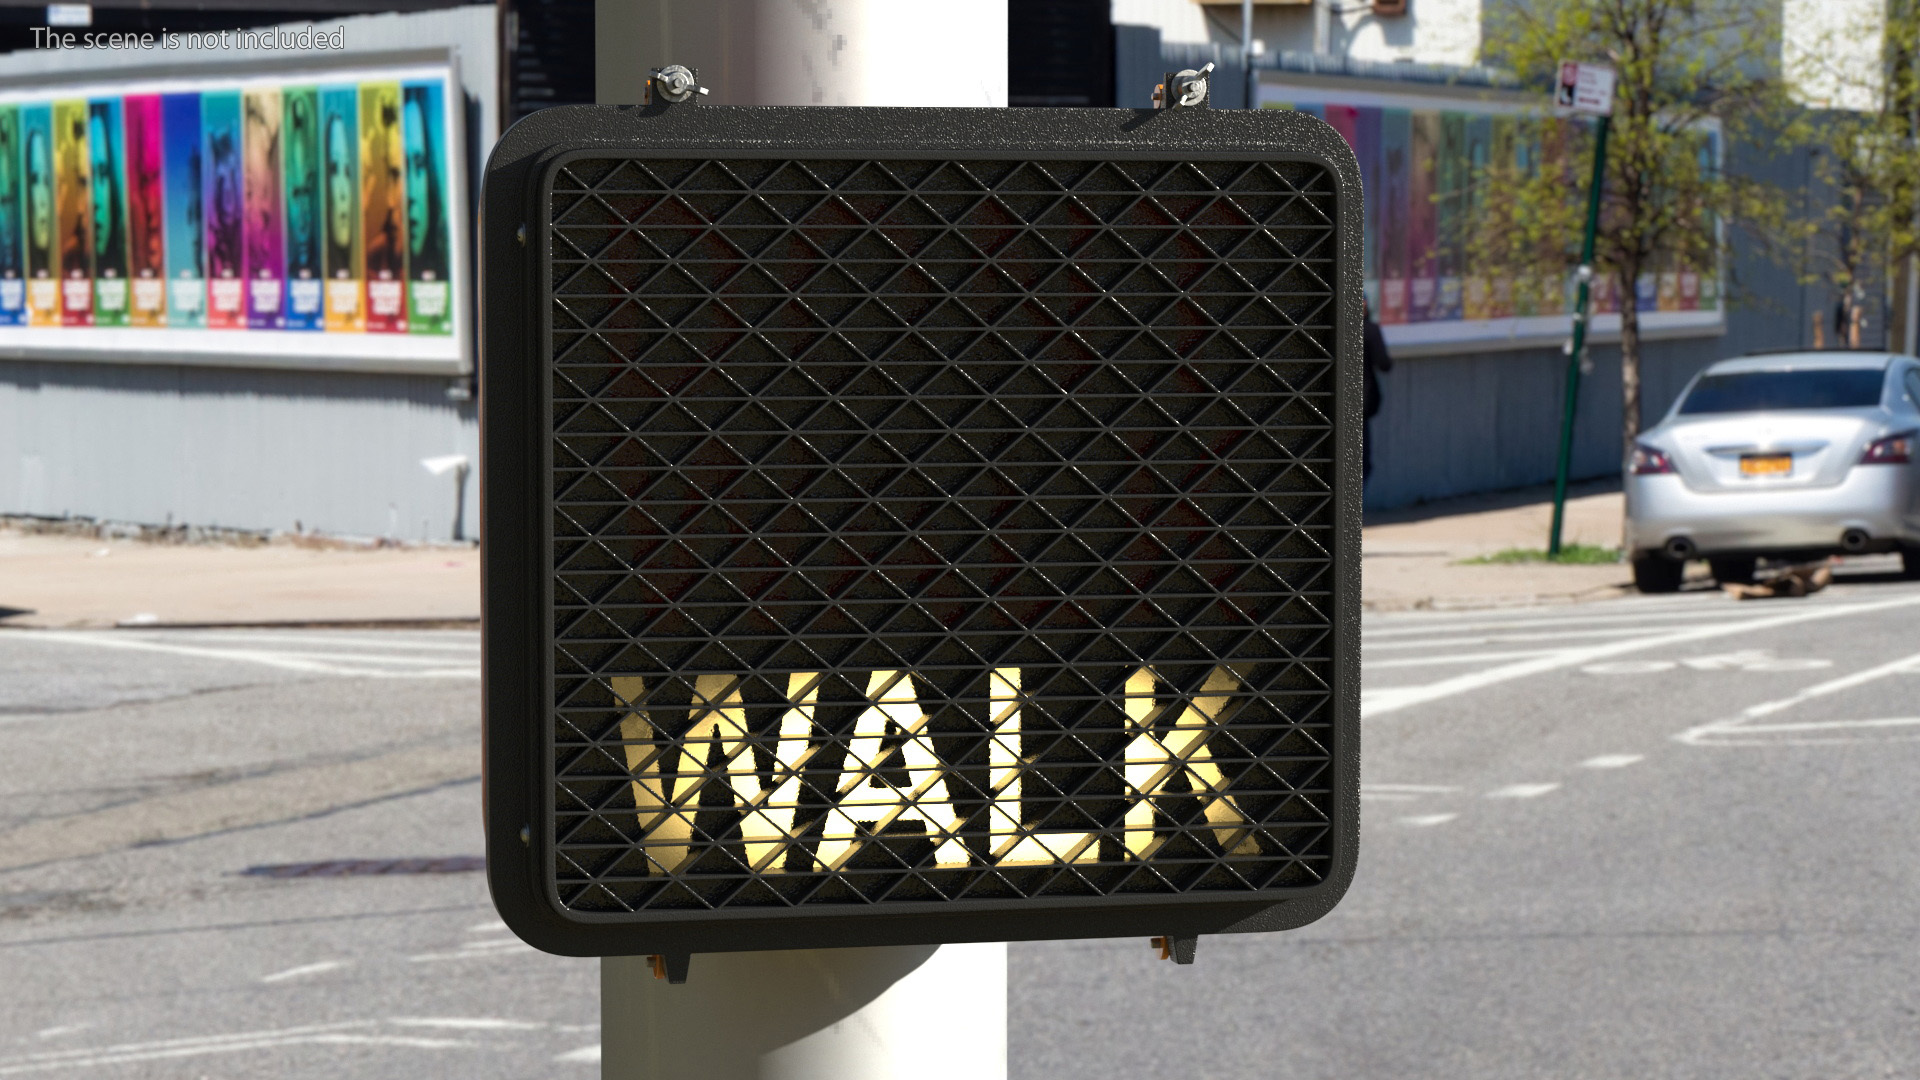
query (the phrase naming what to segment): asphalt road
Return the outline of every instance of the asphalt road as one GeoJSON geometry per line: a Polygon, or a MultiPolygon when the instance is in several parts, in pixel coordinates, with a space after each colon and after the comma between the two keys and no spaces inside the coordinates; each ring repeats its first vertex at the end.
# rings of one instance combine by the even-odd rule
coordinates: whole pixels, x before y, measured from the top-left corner
{"type": "Polygon", "coordinates": [[[1844,584],[1808,599],[1736,602],[1714,593],[1489,612],[1381,616],[1367,621],[1362,857],[1346,900],[1323,921],[1291,934],[1201,938],[1193,967],[1158,961],[1144,942],[1059,942],[1015,947],[1011,962],[1010,1075],[1023,1080],[1131,1077],[1226,1078],[1835,1078],[1920,1076],[1920,654],[1920,585],[1883,579],[1844,584]]]}
{"type": "MultiPolygon", "coordinates": [[[[1193,967],[1157,961],[1144,940],[1018,944],[1011,949],[1010,1074],[1020,1080],[1147,1077],[1876,1077],[1920,1074],[1920,988],[1910,974],[1919,955],[1920,585],[1866,577],[1808,599],[1736,603],[1714,593],[1487,612],[1378,616],[1367,623],[1365,822],[1360,874],[1343,905],[1321,923],[1287,935],[1203,938],[1193,967]]],[[[535,953],[504,932],[475,872],[278,879],[244,873],[265,864],[479,855],[476,637],[462,632],[0,632],[0,1077],[75,1074],[122,1078],[597,1076],[597,965],[535,953]]]]}

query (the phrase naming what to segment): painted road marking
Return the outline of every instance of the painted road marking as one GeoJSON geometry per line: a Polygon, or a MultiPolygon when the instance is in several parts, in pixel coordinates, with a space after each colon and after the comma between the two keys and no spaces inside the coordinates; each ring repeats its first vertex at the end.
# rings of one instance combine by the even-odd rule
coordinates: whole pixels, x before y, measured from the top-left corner
{"type": "Polygon", "coordinates": [[[1560,788],[1561,784],[1557,782],[1540,782],[1511,784],[1485,793],[1487,798],[1522,799],[1541,797],[1560,788]]]}
{"type": "Polygon", "coordinates": [[[262,977],[260,981],[264,983],[273,983],[336,970],[346,966],[345,961],[329,960],[294,967],[262,977]]]}
{"type": "Polygon", "coordinates": [[[164,642],[114,631],[21,631],[24,640],[44,641],[101,648],[138,651],[258,664],[299,673],[374,678],[479,678],[478,663],[449,665],[447,660],[417,661],[441,666],[397,670],[378,667],[356,667],[313,657],[318,656],[349,660],[356,664],[417,663],[369,656],[342,654],[307,654],[303,651],[206,647],[169,641],[164,642]]]}
{"type": "Polygon", "coordinates": [[[1852,689],[1889,677],[1920,672],[1920,653],[1810,686],[1786,697],[1750,706],[1737,715],[1690,728],[1673,736],[1677,741],[1694,746],[1718,745],[1726,746],[1830,743],[1845,739],[1757,739],[1752,736],[1797,735],[1895,729],[1920,725],[1920,717],[1902,717],[1794,722],[1757,723],[1753,722],[1826,696],[1852,689]]]}
{"type": "Polygon", "coordinates": [[[1368,671],[1423,666],[1440,666],[1466,663],[1500,661],[1528,658],[1550,654],[1557,650],[1543,649],[1515,651],[1474,653],[1386,660],[1367,660],[1363,662],[1368,671]]]}
{"type": "Polygon", "coordinates": [[[1637,763],[1645,759],[1645,755],[1626,753],[1598,755],[1581,762],[1582,767],[1597,769],[1614,769],[1623,768],[1637,763]]]}
{"type": "Polygon", "coordinates": [[[1659,673],[1682,667],[1701,671],[1733,671],[1771,673],[1781,673],[1824,669],[1833,666],[1832,660],[1813,658],[1782,658],[1774,656],[1770,650],[1757,649],[1677,660],[1627,660],[1588,665],[1580,669],[1584,673],[1598,675],[1626,675],[1659,673]]]}
{"type": "Polygon", "coordinates": [[[1425,796],[1450,794],[1457,791],[1458,787],[1443,785],[1402,784],[1371,784],[1363,783],[1361,787],[1361,801],[1413,801],[1425,796]]]}
{"type": "Polygon", "coordinates": [[[1416,827],[1430,827],[1444,824],[1453,820],[1460,816],[1456,813],[1437,813],[1433,814],[1405,816],[1398,819],[1401,824],[1416,827]]]}
{"type": "Polygon", "coordinates": [[[599,1064],[603,1058],[600,1044],[595,1044],[561,1054],[555,1057],[555,1062],[572,1063],[599,1064]]]}
{"type": "Polygon", "coordinates": [[[103,1047],[31,1054],[10,1058],[0,1058],[0,1077],[72,1069],[98,1069],[104,1066],[187,1058],[302,1045],[402,1047],[427,1050],[480,1049],[482,1044],[450,1039],[380,1034],[375,1021],[356,1021],[210,1036],[127,1043],[103,1047]]]}
{"type": "Polygon", "coordinates": [[[1840,617],[1869,614],[1920,605],[1920,594],[1881,601],[1840,604],[1807,608],[1776,616],[1653,634],[1637,639],[1568,649],[1553,655],[1525,660],[1422,685],[1388,688],[1363,694],[1362,716],[1369,719],[1537,674],[1581,666],[1639,651],[1673,648],[1698,641],[1840,617]]]}
{"type": "Polygon", "coordinates": [[[467,1030],[504,1031],[542,1030],[546,1025],[541,1023],[492,1018],[464,1018],[458,1017],[428,1018],[390,1017],[389,1022],[398,1026],[467,1030]]]}

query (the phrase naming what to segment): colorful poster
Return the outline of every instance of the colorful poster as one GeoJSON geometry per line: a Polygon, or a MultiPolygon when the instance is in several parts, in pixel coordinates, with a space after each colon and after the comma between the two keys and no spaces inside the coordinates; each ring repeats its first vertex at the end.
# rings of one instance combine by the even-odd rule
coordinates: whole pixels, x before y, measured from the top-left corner
{"type": "Polygon", "coordinates": [[[19,107],[0,105],[0,326],[24,325],[26,317],[23,225],[24,191],[19,107]]]}
{"type": "Polygon", "coordinates": [[[1465,142],[1460,180],[1465,190],[1461,200],[1462,216],[1455,241],[1462,279],[1461,319],[1482,319],[1492,317],[1494,302],[1491,282],[1485,274],[1476,272],[1471,257],[1469,229],[1483,209],[1482,185],[1492,159],[1492,119],[1484,114],[1462,118],[1465,142]]]}
{"type": "Polygon", "coordinates": [[[128,254],[127,203],[125,191],[122,103],[117,97],[89,102],[88,144],[90,159],[94,288],[94,324],[100,326],[126,326],[130,317],[128,254]]]}
{"type": "Polygon", "coordinates": [[[203,196],[207,241],[206,245],[209,302],[206,325],[217,330],[245,328],[244,277],[243,136],[239,92],[216,92],[201,95],[205,161],[203,196]]]}
{"type": "Polygon", "coordinates": [[[1465,261],[1465,242],[1468,217],[1469,178],[1466,115],[1456,112],[1444,112],[1439,115],[1439,140],[1436,164],[1436,265],[1438,289],[1430,319],[1459,320],[1464,310],[1463,280],[1465,261]]]}
{"type": "Polygon", "coordinates": [[[324,212],[323,266],[326,281],[325,300],[325,326],[329,332],[358,332],[364,330],[362,255],[359,209],[358,96],[355,87],[329,87],[321,91],[321,139],[324,212]]]}
{"type": "Polygon", "coordinates": [[[284,191],[282,164],[282,98],[278,89],[248,90],[243,97],[244,262],[245,266],[247,325],[249,329],[283,329],[285,322],[285,256],[282,211],[284,191]]]}
{"type": "Polygon", "coordinates": [[[467,203],[457,93],[448,67],[426,63],[304,70],[289,63],[287,74],[139,74],[79,79],[50,75],[57,90],[24,84],[0,93],[0,352],[83,350],[99,358],[150,350],[176,356],[204,352],[236,362],[336,367],[371,361],[454,375],[465,368],[468,253],[461,245],[467,203]]]}
{"type": "Polygon", "coordinates": [[[1377,238],[1380,234],[1381,209],[1379,197],[1383,180],[1381,157],[1381,135],[1382,113],[1380,108],[1364,107],[1356,110],[1355,131],[1358,141],[1355,145],[1365,196],[1363,227],[1363,286],[1368,305],[1377,319],[1381,306],[1381,265],[1377,238]]]}
{"type": "Polygon", "coordinates": [[[362,225],[366,287],[366,329],[371,332],[403,332],[407,329],[404,293],[405,263],[405,199],[400,86],[396,83],[363,84],[360,90],[362,225]]]}
{"type": "Polygon", "coordinates": [[[52,117],[49,105],[32,105],[21,108],[25,218],[25,234],[28,283],[27,292],[29,323],[35,326],[53,326],[61,323],[58,282],[60,275],[52,117]]]}
{"type": "Polygon", "coordinates": [[[1439,151],[1439,113],[1423,110],[1412,113],[1409,156],[1408,247],[1410,268],[1407,322],[1424,322],[1438,317],[1437,307],[1438,241],[1436,199],[1438,193],[1437,158],[1439,151]]]}
{"type": "Polygon", "coordinates": [[[1408,241],[1411,115],[1406,109],[1386,109],[1382,111],[1381,156],[1383,180],[1380,186],[1380,213],[1378,239],[1380,250],[1381,309],[1377,321],[1383,324],[1405,323],[1408,319],[1408,241]]]}
{"type": "Polygon", "coordinates": [[[444,95],[440,81],[409,83],[403,89],[407,216],[407,319],[410,333],[446,334],[451,330],[450,243],[446,187],[446,142],[444,95]]]}
{"type": "Polygon", "coordinates": [[[320,106],[315,88],[299,87],[284,91],[283,147],[285,176],[286,272],[287,297],[284,327],[293,330],[320,330],[324,328],[321,246],[321,220],[320,106]]]}
{"type": "Polygon", "coordinates": [[[91,326],[93,321],[93,288],[92,284],[93,224],[91,192],[91,160],[87,145],[90,122],[88,103],[83,100],[66,100],[53,103],[54,169],[58,230],[56,244],[60,262],[60,306],[62,326],[91,326]]]}
{"type": "Polygon", "coordinates": [[[124,98],[125,144],[125,181],[127,213],[129,279],[131,291],[131,325],[155,328],[166,326],[165,287],[166,279],[164,174],[162,101],[158,95],[140,95],[124,98]]]}
{"type": "Polygon", "coordinates": [[[163,131],[165,222],[168,325],[175,328],[198,328],[206,326],[206,279],[204,203],[204,145],[200,96],[197,92],[164,95],[161,106],[163,131]]]}

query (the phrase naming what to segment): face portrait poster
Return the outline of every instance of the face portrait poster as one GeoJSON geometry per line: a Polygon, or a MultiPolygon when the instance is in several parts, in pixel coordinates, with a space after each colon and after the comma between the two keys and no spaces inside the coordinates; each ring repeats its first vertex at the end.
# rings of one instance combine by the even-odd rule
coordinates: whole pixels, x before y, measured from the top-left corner
{"type": "Polygon", "coordinates": [[[243,227],[244,221],[242,139],[239,92],[215,92],[201,95],[205,162],[203,196],[205,220],[209,298],[206,326],[215,329],[234,329],[246,326],[243,284],[243,227]]]}
{"type": "Polygon", "coordinates": [[[400,86],[396,83],[362,84],[360,95],[363,245],[366,286],[366,329],[370,332],[404,332],[406,328],[404,298],[405,252],[405,223],[403,153],[400,86]]]}
{"type": "Polygon", "coordinates": [[[53,111],[57,229],[56,245],[60,261],[60,301],[62,326],[92,326],[92,291],[93,223],[91,200],[91,159],[87,145],[90,122],[88,103],[83,100],[55,101],[53,111]]]}
{"type": "Polygon", "coordinates": [[[285,259],[282,214],[284,180],[281,166],[282,102],[279,90],[250,90],[243,97],[245,225],[244,229],[247,324],[250,329],[283,329],[285,259]]]}
{"type": "Polygon", "coordinates": [[[1383,324],[1406,323],[1408,312],[1408,223],[1411,125],[1411,114],[1405,109],[1385,109],[1382,114],[1381,144],[1380,231],[1377,238],[1380,248],[1381,307],[1376,320],[1383,324]]]}
{"type": "Polygon", "coordinates": [[[1437,295],[1437,228],[1435,198],[1438,182],[1436,166],[1439,147],[1439,114],[1422,110],[1412,113],[1409,162],[1410,178],[1408,209],[1408,249],[1411,266],[1407,322],[1423,322],[1435,318],[1437,295]]]}
{"type": "Polygon", "coordinates": [[[166,269],[164,235],[165,203],[163,192],[162,103],[158,95],[140,95],[124,98],[125,150],[125,172],[128,267],[131,292],[131,325],[155,328],[166,326],[165,293],[166,269]]]}
{"type": "Polygon", "coordinates": [[[94,324],[100,326],[126,326],[129,321],[128,258],[123,166],[124,150],[121,100],[114,98],[89,102],[88,146],[90,153],[92,228],[94,275],[94,324]]]}
{"type": "Polygon", "coordinates": [[[166,94],[161,100],[164,169],[163,184],[165,207],[165,274],[167,279],[168,323],[173,328],[204,328],[206,311],[205,236],[203,209],[203,171],[204,151],[200,95],[196,93],[166,94]]]}
{"type": "Polygon", "coordinates": [[[283,153],[285,180],[286,305],[285,328],[292,330],[318,330],[324,327],[320,236],[321,220],[320,117],[317,91],[309,86],[284,90],[283,153]]]}
{"type": "Polygon", "coordinates": [[[326,281],[325,300],[325,327],[330,332],[358,332],[364,329],[364,317],[359,199],[358,94],[354,86],[324,88],[320,93],[323,218],[323,270],[326,281]]]}
{"type": "Polygon", "coordinates": [[[403,90],[404,137],[406,166],[408,327],[411,333],[449,334],[452,310],[449,277],[449,243],[445,176],[446,144],[444,91],[440,82],[408,83],[403,90]]]}
{"type": "Polygon", "coordinates": [[[461,377],[471,373],[471,250],[465,247],[468,170],[461,97],[451,61],[372,64],[289,58],[269,65],[53,72],[0,86],[0,354],[30,358],[394,371],[461,377]]]}
{"type": "Polygon", "coordinates": [[[21,326],[26,322],[23,222],[24,209],[20,118],[18,106],[0,106],[0,326],[21,326]]]}
{"type": "Polygon", "coordinates": [[[46,105],[29,105],[21,108],[22,169],[26,209],[24,225],[28,281],[27,296],[30,325],[38,326],[59,326],[57,218],[51,109],[46,105]]]}

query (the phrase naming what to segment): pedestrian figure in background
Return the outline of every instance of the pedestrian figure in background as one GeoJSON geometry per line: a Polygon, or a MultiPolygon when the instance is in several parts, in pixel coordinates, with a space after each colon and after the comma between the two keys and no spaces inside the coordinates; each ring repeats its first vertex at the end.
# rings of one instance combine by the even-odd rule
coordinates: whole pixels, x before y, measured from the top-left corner
{"type": "Polygon", "coordinates": [[[1363,488],[1372,471],[1372,420],[1381,408],[1382,394],[1379,376],[1392,370],[1392,360],[1385,344],[1382,330],[1372,316],[1370,304],[1363,300],[1363,349],[1364,389],[1363,400],[1365,424],[1363,435],[1363,488]]]}

